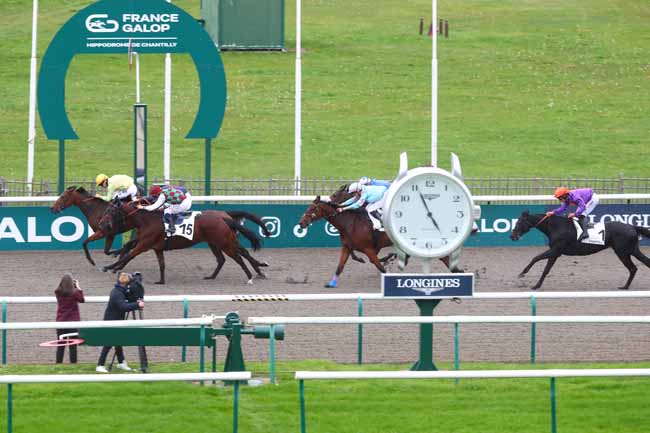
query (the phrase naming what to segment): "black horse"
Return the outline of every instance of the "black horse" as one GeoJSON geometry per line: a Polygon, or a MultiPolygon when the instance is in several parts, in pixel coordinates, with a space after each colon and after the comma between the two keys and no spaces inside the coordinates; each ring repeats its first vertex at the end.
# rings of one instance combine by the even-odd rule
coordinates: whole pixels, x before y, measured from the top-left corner
{"type": "Polygon", "coordinates": [[[521,214],[512,232],[510,238],[515,241],[532,228],[537,228],[549,238],[549,249],[533,258],[518,276],[523,277],[537,261],[547,259],[546,265],[538,282],[531,288],[534,290],[538,289],[553,266],[558,257],[565,255],[579,256],[590,255],[611,247],[630,273],[625,285],[618,288],[622,290],[628,289],[638,269],[632,261],[631,255],[650,268],[650,259],[639,250],[639,235],[650,237],[650,229],[614,221],[605,223],[604,245],[600,245],[578,242],[576,230],[572,220],[563,216],[554,216],[547,217],[543,214],[530,214],[526,211],[521,214]]]}

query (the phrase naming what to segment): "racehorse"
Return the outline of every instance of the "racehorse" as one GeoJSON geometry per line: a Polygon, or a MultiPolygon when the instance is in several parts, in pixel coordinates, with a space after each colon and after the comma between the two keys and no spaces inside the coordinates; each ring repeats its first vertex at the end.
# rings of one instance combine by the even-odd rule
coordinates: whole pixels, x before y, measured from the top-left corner
{"type": "Polygon", "coordinates": [[[619,259],[629,271],[629,276],[624,286],[618,288],[624,291],[628,289],[638,269],[632,261],[631,255],[650,268],[650,258],[646,257],[639,249],[639,235],[650,237],[650,229],[614,221],[605,223],[604,245],[590,244],[577,241],[577,234],[573,221],[567,217],[553,215],[547,218],[544,214],[530,214],[526,210],[520,216],[511,234],[510,238],[515,241],[532,228],[537,228],[549,238],[549,249],[533,258],[518,276],[523,277],[537,261],[547,259],[546,265],[538,282],[533,286],[532,291],[540,288],[546,276],[553,266],[558,257],[562,255],[579,256],[590,255],[611,247],[619,259]]]}
{"type": "Polygon", "coordinates": [[[111,250],[111,248],[115,235],[121,233],[128,231],[135,227],[131,224],[121,225],[119,231],[114,231],[106,232],[100,229],[99,222],[110,204],[101,198],[93,196],[82,187],[71,186],[62,193],[51,208],[51,211],[55,214],[70,206],[77,206],[85,216],[94,233],[83,242],[83,247],[85,255],[88,261],[94,266],[95,262],[91,257],[88,249],[87,244],[106,237],[104,251],[105,255],[116,255],[123,251],[127,250],[137,243],[137,239],[133,239],[120,250],[111,250]]]}
{"type": "MultiPolygon", "coordinates": [[[[384,265],[378,257],[379,251],[383,248],[391,246],[392,242],[388,237],[385,232],[373,230],[372,224],[364,209],[337,213],[336,209],[340,205],[322,200],[318,195],[302,216],[299,222],[300,227],[304,229],[319,219],[324,219],[334,226],[339,232],[342,246],[338,265],[332,280],[324,286],[330,288],[335,287],[347,261],[353,251],[359,251],[364,253],[380,272],[386,273],[384,265]]],[[[445,257],[440,260],[449,268],[449,257],[445,257]]],[[[459,272],[459,269],[452,269],[452,272],[459,272]]]]}
{"type": "Polygon", "coordinates": [[[217,261],[217,266],[214,272],[204,279],[215,279],[225,262],[223,251],[238,264],[246,274],[248,278],[248,284],[252,284],[252,274],[242,259],[246,258],[260,277],[265,278],[264,273],[259,269],[269,265],[253,258],[244,247],[239,244],[237,233],[240,233],[250,241],[254,250],[258,250],[261,246],[261,242],[255,233],[241,224],[243,218],[249,219],[262,227],[266,237],[270,234],[260,218],[247,212],[239,211],[224,212],[220,211],[204,211],[196,217],[193,229],[193,237],[191,241],[183,237],[177,236],[166,239],[161,213],[137,209],[134,203],[124,203],[119,206],[111,206],[100,221],[100,228],[111,231],[113,225],[122,218],[125,224],[131,224],[136,227],[138,242],[135,247],[114,263],[103,268],[104,271],[121,269],[130,261],[143,252],[153,249],[158,261],[160,272],[160,280],[155,284],[165,284],[165,273],[164,250],[183,249],[202,242],[207,242],[217,261]]]}

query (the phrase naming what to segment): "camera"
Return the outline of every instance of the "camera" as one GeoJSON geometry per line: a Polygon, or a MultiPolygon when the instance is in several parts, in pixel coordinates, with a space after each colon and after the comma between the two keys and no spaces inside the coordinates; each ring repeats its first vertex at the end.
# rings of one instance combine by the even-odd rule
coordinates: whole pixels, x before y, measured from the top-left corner
{"type": "Polygon", "coordinates": [[[136,272],[130,275],[130,281],[128,285],[126,294],[127,298],[130,302],[136,302],[140,300],[144,299],[144,294],[145,290],[142,281],[142,275],[140,272],[136,272]]]}

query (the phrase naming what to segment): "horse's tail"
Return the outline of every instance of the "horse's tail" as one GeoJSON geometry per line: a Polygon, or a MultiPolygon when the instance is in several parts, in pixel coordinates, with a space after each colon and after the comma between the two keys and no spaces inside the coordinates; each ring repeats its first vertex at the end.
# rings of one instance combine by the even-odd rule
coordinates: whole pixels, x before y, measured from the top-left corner
{"type": "Polygon", "coordinates": [[[637,235],[642,235],[648,238],[650,238],[650,229],[643,227],[636,226],[634,227],[637,233],[637,235]]]}
{"type": "Polygon", "coordinates": [[[244,211],[229,211],[225,212],[232,217],[231,218],[239,222],[244,219],[248,219],[261,227],[265,236],[268,237],[272,234],[270,232],[260,217],[251,213],[244,211]]]}
{"type": "Polygon", "coordinates": [[[240,233],[249,240],[254,251],[258,251],[261,247],[261,241],[259,237],[251,230],[233,220],[224,220],[229,227],[233,230],[240,233]]]}

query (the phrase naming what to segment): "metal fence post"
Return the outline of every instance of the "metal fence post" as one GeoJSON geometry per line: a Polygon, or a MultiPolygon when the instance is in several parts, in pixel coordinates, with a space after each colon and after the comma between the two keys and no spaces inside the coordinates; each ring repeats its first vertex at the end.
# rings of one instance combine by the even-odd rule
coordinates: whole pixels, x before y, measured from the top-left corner
{"type": "Polygon", "coordinates": [[[12,433],[12,385],[14,385],[10,383],[8,384],[7,385],[7,429],[8,433],[12,433]]]}
{"type": "MultiPolygon", "coordinates": [[[[531,325],[531,338],[530,359],[530,363],[534,364],[536,356],[536,323],[532,322],[531,325]]],[[[531,295],[530,301],[531,303],[531,315],[536,317],[536,299],[534,295],[531,295]]]]}
{"type": "Polygon", "coordinates": [[[271,323],[270,328],[270,333],[269,337],[270,341],[270,380],[271,384],[275,384],[275,325],[271,323]]]}
{"type": "MultiPolygon", "coordinates": [[[[360,322],[358,325],[358,358],[357,363],[362,365],[363,359],[363,326],[360,322]]],[[[358,311],[358,316],[361,317],[363,316],[363,301],[361,297],[358,297],[357,301],[358,311]]]]}
{"type": "MultiPolygon", "coordinates": [[[[3,329],[2,334],[2,365],[6,365],[7,361],[7,331],[3,329]]],[[[2,323],[6,323],[7,313],[7,307],[6,300],[2,300],[2,323]]]]}
{"type": "MultiPolygon", "coordinates": [[[[188,300],[184,298],[183,303],[183,318],[188,318],[189,306],[188,300]]],[[[181,361],[184,362],[186,361],[186,346],[182,346],[181,357],[181,361]]]]}
{"type": "Polygon", "coordinates": [[[550,386],[551,408],[551,425],[552,433],[557,433],[556,406],[556,395],[555,378],[551,376],[550,381],[550,386]]]}
{"type": "Polygon", "coordinates": [[[237,433],[238,431],[238,421],[239,399],[239,381],[234,381],[234,391],[233,414],[233,433],[237,433]]]}
{"type": "MultiPolygon", "coordinates": [[[[454,323],[454,368],[457,372],[458,371],[460,366],[459,345],[459,325],[456,321],[456,323],[454,323]]],[[[455,383],[459,382],[459,378],[455,378],[455,383]]]]}
{"type": "Polygon", "coordinates": [[[299,382],[299,388],[300,410],[300,421],[301,433],[306,433],[306,424],[305,405],[304,384],[304,380],[300,379],[299,382]]]}

